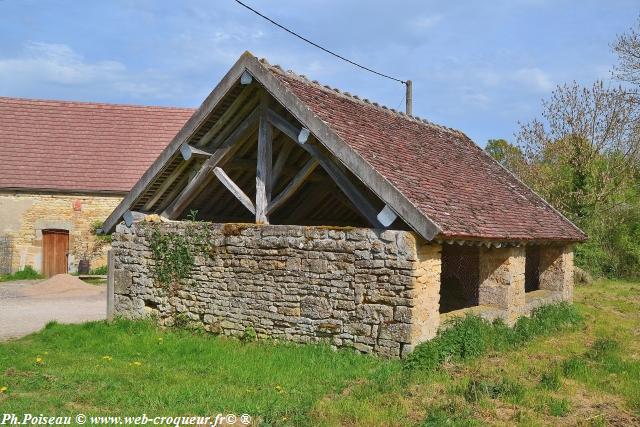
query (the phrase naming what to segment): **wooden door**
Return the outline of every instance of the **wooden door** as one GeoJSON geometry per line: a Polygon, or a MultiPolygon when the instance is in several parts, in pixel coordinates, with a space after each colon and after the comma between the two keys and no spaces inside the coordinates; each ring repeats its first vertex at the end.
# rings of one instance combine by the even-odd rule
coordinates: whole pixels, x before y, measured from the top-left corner
{"type": "Polygon", "coordinates": [[[56,274],[67,273],[67,260],[69,241],[69,236],[68,231],[62,230],[43,230],[43,273],[45,277],[50,277],[56,274]]]}

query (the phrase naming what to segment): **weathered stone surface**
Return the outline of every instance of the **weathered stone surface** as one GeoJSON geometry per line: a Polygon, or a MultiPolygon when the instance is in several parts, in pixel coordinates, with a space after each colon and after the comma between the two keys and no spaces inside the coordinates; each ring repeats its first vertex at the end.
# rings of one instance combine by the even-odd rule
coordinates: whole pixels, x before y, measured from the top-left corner
{"type": "MultiPolygon", "coordinates": [[[[440,304],[441,245],[425,242],[406,231],[382,231],[368,229],[237,224],[198,224],[208,235],[207,246],[194,242],[192,248],[197,260],[190,274],[177,286],[161,287],[154,282],[150,238],[152,227],[160,227],[161,231],[185,234],[187,224],[181,222],[151,223],[141,222],[113,234],[115,297],[115,312],[120,315],[136,318],[153,315],[163,325],[175,325],[177,315],[214,333],[239,337],[250,327],[260,336],[305,343],[323,341],[335,346],[352,347],[363,353],[375,353],[388,357],[403,357],[418,344],[435,336],[440,326],[440,304]]],[[[573,286],[572,278],[573,254],[570,247],[549,247],[542,251],[540,270],[540,295],[524,294],[524,250],[513,248],[482,249],[479,262],[480,304],[496,316],[510,321],[544,303],[571,298],[573,286]]]]}
{"type": "Polygon", "coordinates": [[[114,269],[114,289],[115,293],[120,294],[127,294],[132,285],[132,275],[130,270],[120,269],[114,269]]]}
{"type": "MultiPolygon", "coordinates": [[[[256,226],[249,224],[202,224],[197,226],[207,228],[209,246],[206,250],[194,243],[196,261],[192,272],[177,289],[158,286],[153,279],[153,260],[149,239],[151,227],[160,227],[163,232],[184,233],[186,224],[178,222],[149,224],[142,222],[113,235],[116,272],[117,314],[131,317],[156,316],[162,324],[174,324],[176,313],[192,322],[201,323],[206,330],[225,335],[242,335],[248,327],[254,328],[258,335],[301,342],[325,340],[333,345],[353,347],[362,352],[377,352],[386,356],[399,357],[401,348],[413,338],[411,321],[417,262],[416,239],[411,232],[399,231],[377,231],[366,229],[284,226],[256,226]]],[[[429,272],[429,281],[440,274],[429,272]]]]}
{"type": "Polygon", "coordinates": [[[504,248],[482,248],[479,253],[480,278],[479,305],[493,306],[505,310],[505,320],[510,324],[515,322],[516,318],[520,316],[525,305],[525,247],[508,247],[504,248]]]}

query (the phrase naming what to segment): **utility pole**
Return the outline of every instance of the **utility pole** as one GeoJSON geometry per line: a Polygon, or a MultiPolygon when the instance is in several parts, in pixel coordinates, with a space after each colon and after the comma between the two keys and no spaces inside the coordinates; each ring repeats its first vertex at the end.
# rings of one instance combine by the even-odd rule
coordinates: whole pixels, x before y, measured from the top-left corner
{"type": "Polygon", "coordinates": [[[405,83],[406,87],[406,107],[405,111],[407,115],[412,115],[412,81],[408,79],[405,83]]]}

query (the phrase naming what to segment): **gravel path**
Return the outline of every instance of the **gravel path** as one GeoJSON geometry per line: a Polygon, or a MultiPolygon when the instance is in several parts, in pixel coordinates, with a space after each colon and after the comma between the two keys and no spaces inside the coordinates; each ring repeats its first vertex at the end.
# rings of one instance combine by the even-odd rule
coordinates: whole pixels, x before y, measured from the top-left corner
{"type": "Polygon", "coordinates": [[[23,336],[39,330],[49,322],[54,320],[63,323],[80,323],[91,320],[100,320],[106,318],[106,286],[90,285],[71,275],[57,275],[47,280],[27,281],[0,282],[0,341],[23,336]]]}

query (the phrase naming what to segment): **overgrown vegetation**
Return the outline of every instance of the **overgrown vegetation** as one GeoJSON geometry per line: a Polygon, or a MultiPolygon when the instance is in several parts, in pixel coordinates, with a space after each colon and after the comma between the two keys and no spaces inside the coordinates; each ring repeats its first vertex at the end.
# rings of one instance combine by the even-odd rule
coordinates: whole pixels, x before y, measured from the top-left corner
{"type": "Polygon", "coordinates": [[[150,238],[150,245],[155,263],[153,265],[152,270],[156,282],[166,287],[172,284],[179,283],[182,279],[186,278],[193,267],[194,263],[194,256],[192,248],[187,236],[177,233],[166,233],[156,228],[152,232],[150,238]]]}
{"type": "Polygon", "coordinates": [[[446,362],[458,362],[477,358],[491,351],[501,351],[516,348],[536,337],[579,326],[582,319],[575,307],[566,303],[541,307],[535,311],[530,318],[524,317],[519,319],[512,329],[500,321],[491,323],[479,317],[470,315],[454,319],[448,328],[440,331],[437,337],[418,346],[405,361],[405,367],[411,369],[432,370],[437,368],[446,362]]]}
{"type": "Polygon", "coordinates": [[[29,265],[26,265],[23,269],[11,274],[5,275],[0,275],[0,282],[8,281],[21,280],[32,280],[41,279],[44,277],[29,265]]]}
{"type": "Polygon", "coordinates": [[[405,362],[360,355],[350,351],[334,351],[324,345],[294,345],[265,340],[254,341],[254,331],[248,328],[243,341],[213,336],[197,330],[159,329],[153,323],[120,321],[110,324],[99,322],[82,325],[49,325],[43,332],[12,342],[0,343],[0,405],[5,412],[18,413],[131,415],[136,413],[197,415],[215,413],[247,413],[258,419],[255,425],[302,426],[364,425],[379,426],[588,425],[639,425],[640,413],[640,343],[635,332],[640,329],[640,288],[637,283],[603,282],[576,289],[577,310],[555,307],[539,313],[510,332],[498,326],[464,318],[438,346],[441,363],[431,370],[428,363],[406,367],[405,362]],[[486,345],[471,336],[477,333],[494,344],[486,345]],[[490,336],[505,332],[507,339],[490,336]],[[462,339],[470,341],[469,345],[459,345],[462,339]]]}
{"type": "Polygon", "coordinates": [[[152,271],[154,278],[158,284],[164,287],[177,286],[187,277],[194,266],[196,256],[209,257],[211,249],[210,241],[211,234],[207,224],[196,220],[197,211],[193,210],[188,214],[189,220],[184,222],[184,229],[177,231],[163,231],[161,224],[150,224],[148,237],[154,261],[152,271]]]}
{"type": "Polygon", "coordinates": [[[612,48],[618,56],[618,64],[614,67],[613,75],[619,86],[599,81],[587,87],[574,83],[559,86],[543,104],[543,116],[521,126],[515,146],[504,140],[490,140],[486,151],[518,176],[570,219],[587,232],[590,240],[576,248],[576,260],[578,265],[599,276],[636,278],[640,277],[640,63],[640,19],[635,28],[617,38],[612,48]]]}

